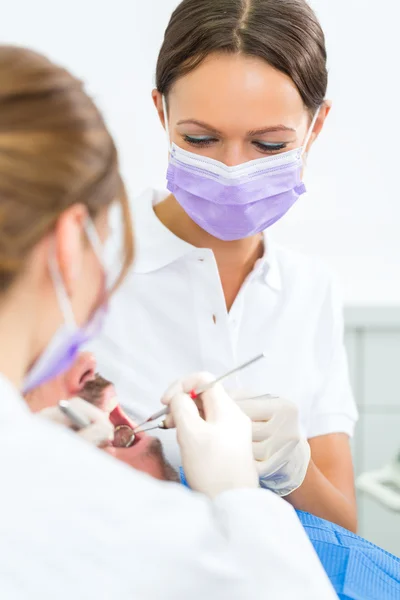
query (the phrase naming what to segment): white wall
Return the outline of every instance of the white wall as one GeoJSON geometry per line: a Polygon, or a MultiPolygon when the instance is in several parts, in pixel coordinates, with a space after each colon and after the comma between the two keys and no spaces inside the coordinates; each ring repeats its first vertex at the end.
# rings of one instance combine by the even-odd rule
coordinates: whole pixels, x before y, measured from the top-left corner
{"type": "MultiPolygon", "coordinates": [[[[323,255],[343,279],[347,303],[400,304],[400,197],[397,180],[400,174],[399,152],[398,79],[399,68],[398,25],[400,6],[397,0],[382,0],[378,3],[361,0],[312,0],[327,34],[331,78],[329,95],[335,103],[327,127],[310,158],[307,180],[310,192],[273,231],[277,239],[294,247],[323,255]]],[[[70,0],[62,4],[53,0],[14,0],[8,3],[2,1],[0,23],[0,41],[28,45],[47,53],[85,79],[105,113],[120,148],[123,168],[130,190],[135,193],[150,185],[163,185],[166,165],[166,144],[150,100],[157,54],[167,19],[177,0],[70,0]]]]}
{"type": "MultiPolygon", "coordinates": [[[[378,470],[391,463],[399,450],[400,412],[400,381],[398,363],[400,352],[400,308],[380,309],[364,308],[346,310],[346,320],[347,324],[345,340],[349,359],[350,377],[359,412],[359,419],[352,445],[355,472],[356,478],[362,473],[378,470]]],[[[359,491],[357,501],[359,534],[395,555],[400,557],[400,512],[394,512],[371,496],[359,491]]]]}

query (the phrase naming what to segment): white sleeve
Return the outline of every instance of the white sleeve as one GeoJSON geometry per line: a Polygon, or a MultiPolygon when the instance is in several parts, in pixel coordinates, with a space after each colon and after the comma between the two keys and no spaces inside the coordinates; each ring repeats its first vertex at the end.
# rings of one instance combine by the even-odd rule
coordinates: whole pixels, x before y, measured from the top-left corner
{"type": "Polygon", "coordinates": [[[322,306],[320,317],[319,335],[316,341],[316,354],[321,374],[319,387],[313,402],[307,435],[308,438],[334,433],[345,433],[352,437],[358,417],[358,413],[351,388],[349,376],[347,356],[344,341],[343,307],[337,282],[331,280],[328,285],[322,306]]]}
{"type": "Polygon", "coordinates": [[[21,421],[0,439],[0,450],[9,457],[2,472],[3,497],[0,518],[1,596],[10,600],[22,600],[39,597],[43,600],[134,598],[154,600],[169,598],[176,600],[215,598],[219,600],[255,600],[267,598],[285,600],[329,600],[336,597],[316,554],[292,507],[266,490],[238,490],[224,493],[213,502],[177,484],[159,482],[120,463],[82,442],[53,424],[34,423],[31,416],[27,427],[21,421]]]}

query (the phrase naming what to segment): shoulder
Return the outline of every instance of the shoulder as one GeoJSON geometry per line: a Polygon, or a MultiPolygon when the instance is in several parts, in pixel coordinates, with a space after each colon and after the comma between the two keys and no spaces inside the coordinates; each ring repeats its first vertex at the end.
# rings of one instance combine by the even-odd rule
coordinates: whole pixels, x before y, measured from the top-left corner
{"type": "Polygon", "coordinates": [[[272,247],[274,259],[276,262],[280,275],[282,285],[282,289],[293,296],[299,295],[310,298],[313,304],[329,301],[335,304],[341,304],[342,293],[340,284],[336,275],[323,260],[316,256],[308,255],[298,252],[274,243],[272,247]]]}
{"type": "Polygon", "coordinates": [[[318,256],[308,255],[304,254],[274,243],[273,246],[273,252],[280,269],[283,280],[289,285],[295,285],[302,281],[310,287],[325,287],[330,285],[334,279],[334,277],[328,266],[318,256]]]}
{"type": "Polygon", "coordinates": [[[274,260],[280,275],[283,301],[290,304],[297,314],[303,314],[303,323],[318,333],[325,341],[338,333],[340,336],[343,328],[343,296],[341,286],[337,276],[319,257],[303,254],[281,246],[273,244],[274,260]]]}

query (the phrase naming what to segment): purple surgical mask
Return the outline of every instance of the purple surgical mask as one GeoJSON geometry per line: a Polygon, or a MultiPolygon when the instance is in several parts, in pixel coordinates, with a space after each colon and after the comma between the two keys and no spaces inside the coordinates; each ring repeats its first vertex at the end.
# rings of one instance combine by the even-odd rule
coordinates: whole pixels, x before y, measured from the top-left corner
{"type": "MultiPolygon", "coordinates": [[[[319,113],[318,109],[313,119],[302,147],[291,151],[258,159],[234,166],[227,166],[219,161],[181,149],[174,143],[170,144],[170,157],[167,175],[167,187],[191,219],[203,229],[216,238],[226,241],[242,239],[263,231],[283,217],[296,201],[306,190],[301,180],[303,165],[302,157],[311,135],[319,113]]],[[[168,122],[165,98],[163,98],[165,122],[168,122]]],[[[170,139],[168,127],[166,127],[168,139],[170,139]]]]}
{"type": "MultiPolygon", "coordinates": [[[[44,351],[36,361],[26,376],[23,385],[23,393],[26,393],[66,371],[72,366],[83,346],[100,332],[106,312],[106,306],[100,306],[84,326],[79,327],[76,323],[71,304],[62,279],[54,252],[49,259],[49,267],[60,308],[64,317],[64,322],[56,332],[44,351]]],[[[85,225],[86,234],[99,260],[103,265],[102,248],[95,225],[88,219],[85,225]]]]}

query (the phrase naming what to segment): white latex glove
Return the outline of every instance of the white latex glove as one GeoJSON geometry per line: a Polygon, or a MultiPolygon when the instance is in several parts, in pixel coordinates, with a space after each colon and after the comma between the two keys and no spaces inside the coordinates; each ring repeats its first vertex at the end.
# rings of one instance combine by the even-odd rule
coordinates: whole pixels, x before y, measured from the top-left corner
{"type": "MultiPolygon", "coordinates": [[[[77,433],[80,437],[97,446],[103,446],[113,440],[114,432],[114,428],[109,419],[109,415],[81,398],[77,397],[69,400],[70,407],[81,416],[88,419],[91,423],[88,427],[79,430],[77,433]]],[[[74,425],[60,409],[58,406],[55,406],[44,409],[37,414],[67,427],[72,428],[74,425]]]]}
{"type": "Polygon", "coordinates": [[[225,491],[237,488],[259,488],[258,477],[253,458],[251,442],[251,422],[227,394],[221,385],[217,384],[194,401],[188,394],[191,390],[197,389],[216,378],[207,373],[197,373],[181,380],[171,386],[164,395],[162,402],[171,408],[166,420],[167,427],[176,426],[178,443],[180,447],[185,476],[191,488],[213,497],[225,491]],[[204,417],[200,416],[198,407],[197,403],[204,417]]]}
{"type": "Polygon", "coordinates": [[[243,411],[252,421],[253,453],[260,479],[261,486],[267,488],[281,496],[286,496],[299,487],[303,483],[310,460],[310,447],[305,437],[301,434],[298,409],[294,403],[279,397],[267,395],[252,397],[243,392],[235,392],[232,396],[243,411]]]}

